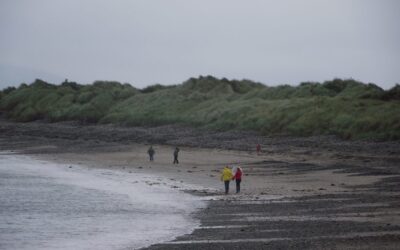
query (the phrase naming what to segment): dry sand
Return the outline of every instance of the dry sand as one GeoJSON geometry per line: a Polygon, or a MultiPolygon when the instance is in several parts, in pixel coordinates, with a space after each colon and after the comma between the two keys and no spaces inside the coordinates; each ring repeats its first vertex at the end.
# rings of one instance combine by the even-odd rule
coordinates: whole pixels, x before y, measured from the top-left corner
{"type": "MultiPolygon", "coordinates": [[[[346,173],[334,173],[335,169],[308,171],[304,174],[300,173],[296,174],[290,173],[290,169],[282,169],[281,164],[296,165],[296,161],[291,162],[281,156],[275,156],[264,153],[258,154],[250,152],[229,150],[180,147],[179,164],[173,164],[173,154],[174,147],[162,145],[152,145],[156,151],[155,160],[151,163],[147,154],[148,145],[136,144],[127,146],[117,152],[97,152],[41,154],[42,158],[65,163],[78,164],[92,167],[132,170],[173,178],[186,184],[195,184],[207,189],[220,190],[216,193],[223,193],[223,184],[220,180],[221,169],[226,165],[234,168],[238,166],[242,167],[244,174],[242,185],[241,195],[257,195],[264,194],[282,196],[296,196],[342,192],[347,190],[346,186],[357,185],[370,185],[380,180],[381,176],[369,175],[350,175],[346,173]],[[265,165],[270,165],[266,170],[265,165]]],[[[231,182],[231,194],[234,193],[234,183],[231,182]]],[[[312,164],[302,160],[301,164],[312,164]]]]}

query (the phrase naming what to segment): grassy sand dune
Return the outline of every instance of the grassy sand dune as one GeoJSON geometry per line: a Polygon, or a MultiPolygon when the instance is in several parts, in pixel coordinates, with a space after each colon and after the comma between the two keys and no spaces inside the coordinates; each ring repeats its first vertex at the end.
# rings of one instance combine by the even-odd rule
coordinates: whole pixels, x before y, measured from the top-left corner
{"type": "Polygon", "coordinates": [[[155,85],[139,90],[130,85],[116,82],[97,81],[90,85],[82,85],[72,82],[65,82],[60,85],[54,85],[38,80],[29,85],[23,84],[17,88],[8,88],[0,92],[0,110],[13,120],[24,122],[43,119],[52,122],[71,120],[87,123],[110,123],[131,126],[153,126],[171,124],[180,124],[225,131],[230,130],[250,130],[260,132],[265,135],[281,134],[299,136],[334,134],[347,139],[367,139],[395,140],[400,138],[400,85],[386,91],[373,84],[366,84],[352,80],[336,79],[322,83],[306,82],[296,86],[286,85],[271,87],[247,80],[236,80],[218,79],[211,76],[206,77],[192,78],[181,84],[170,86],[155,85]]]}

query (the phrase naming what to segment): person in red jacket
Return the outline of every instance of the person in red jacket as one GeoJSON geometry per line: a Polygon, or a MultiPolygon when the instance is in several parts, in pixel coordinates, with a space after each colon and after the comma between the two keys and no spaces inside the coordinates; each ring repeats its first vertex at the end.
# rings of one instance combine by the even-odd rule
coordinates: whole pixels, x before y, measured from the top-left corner
{"type": "Polygon", "coordinates": [[[232,180],[236,180],[236,193],[239,193],[240,191],[240,185],[242,177],[243,172],[241,168],[242,167],[237,167],[235,174],[232,179],[232,180]]]}
{"type": "Polygon", "coordinates": [[[258,155],[261,153],[261,146],[262,145],[258,144],[256,146],[256,151],[258,155]]]}

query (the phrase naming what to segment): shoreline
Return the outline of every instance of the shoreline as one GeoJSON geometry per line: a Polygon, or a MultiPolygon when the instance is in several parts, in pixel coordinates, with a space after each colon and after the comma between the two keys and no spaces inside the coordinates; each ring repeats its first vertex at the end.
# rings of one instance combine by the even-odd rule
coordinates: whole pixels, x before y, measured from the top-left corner
{"type": "Polygon", "coordinates": [[[171,242],[154,245],[145,249],[249,249],[272,248],[297,249],[301,248],[316,249],[326,248],[333,249],[351,248],[356,249],[396,249],[400,244],[400,204],[398,200],[400,196],[400,142],[359,142],[343,141],[330,137],[290,138],[268,138],[253,134],[217,133],[196,132],[191,135],[187,130],[170,134],[171,130],[164,128],[116,128],[109,126],[82,126],[67,124],[22,124],[0,121],[0,149],[21,150],[26,153],[57,160],[63,160],[88,163],[110,169],[122,169],[156,173],[178,182],[208,187],[210,191],[187,190],[191,194],[209,197],[209,206],[195,215],[202,225],[189,235],[184,235],[171,242]],[[219,180],[219,172],[225,164],[242,167],[245,174],[240,195],[221,196],[224,188],[219,180]],[[181,147],[179,167],[172,164],[172,151],[175,144],[181,147]],[[150,143],[156,148],[155,163],[148,163],[146,151],[150,143]],[[252,148],[255,142],[261,142],[264,152],[257,156],[252,148]]]}
{"type": "Polygon", "coordinates": [[[3,184],[3,212],[1,218],[5,224],[2,228],[0,235],[4,234],[4,247],[25,249],[25,245],[30,244],[29,249],[73,249],[100,249],[142,248],[155,244],[170,241],[183,234],[191,232],[201,224],[190,215],[206,207],[206,200],[200,198],[173,188],[177,184],[165,178],[147,173],[141,173],[133,172],[129,174],[121,169],[99,168],[89,167],[83,164],[78,165],[72,162],[66,163],[63,159],[57,162],[51,161],[48,157],[0,151],[1,158],[0,167],[2,180],[6,180],[3,184]],[[80,229],[78,235],[70,221],[74,221],[80,229]],[[17,196],[17,200],[6,198],[12,194],[17,196]],[[55,204],[52,200],[55,195],[60,199],[55,204]],[[8,231],[16,231],[16,234],[8,235],[8,231]],[[116,241],[109,235],[118,235],[116,241]],[[64,242],[57,246],[57,241],[64,242]],[[48,194],[44,198],[41,193],[48,194]],[[26,187],[21,183],[26,182],[26,187]],[[57,219],[52,215],[57,214],[57,219]],[[23,195],[28,193],[29,197],[23,195]]]}

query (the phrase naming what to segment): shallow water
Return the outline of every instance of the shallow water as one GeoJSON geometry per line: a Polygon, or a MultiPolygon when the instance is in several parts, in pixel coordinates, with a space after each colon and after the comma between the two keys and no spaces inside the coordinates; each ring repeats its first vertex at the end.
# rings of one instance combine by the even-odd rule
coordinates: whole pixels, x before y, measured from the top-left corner
{"type": "Polygon", "coordinates": [[[39,160],[26,156],[8,154],[4,152],[0,156],[0,249],[113,249],[138,248],[161,242],[169,241],[182,234],[189,233],[200,224],[189,215],[206,204],[197,198],[170,188],[166,185],[148,185],[149,182],[154,181],[154,177],[137,173],[130,173],[121,171],[92,169],[83,167],[58,164],[39,160]]]}

